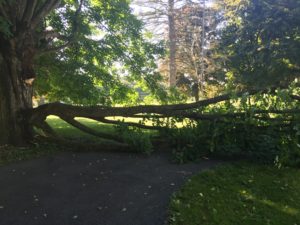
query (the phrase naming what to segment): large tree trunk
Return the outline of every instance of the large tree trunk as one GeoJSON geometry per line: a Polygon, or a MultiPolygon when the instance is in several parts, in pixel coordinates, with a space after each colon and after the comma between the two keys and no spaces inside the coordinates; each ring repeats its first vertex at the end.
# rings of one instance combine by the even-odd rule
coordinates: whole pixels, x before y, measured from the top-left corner
{"type": "Polygon", "coordinates": [[[26,117],[26,113],[32,106],[32,89],[31,85],[27,85],[22,77],[22,63],[18,56],[14,40],[6,41],[0,41],[1,46],[0,51],[0,145],[8,144],[19,145],[25,145],[32,137],[32,131],[26,117]]]}
{"type": "Polygon", "coordinates": [[[175,87],[176,85],[176,75],[177,71],[176,64],[176,37],[175,22],[174,1],[175,0],[168,0],[168,18],[169,38],[169,49],[170,53],[169,58],[169,83],[170,87],[175,87]]]}

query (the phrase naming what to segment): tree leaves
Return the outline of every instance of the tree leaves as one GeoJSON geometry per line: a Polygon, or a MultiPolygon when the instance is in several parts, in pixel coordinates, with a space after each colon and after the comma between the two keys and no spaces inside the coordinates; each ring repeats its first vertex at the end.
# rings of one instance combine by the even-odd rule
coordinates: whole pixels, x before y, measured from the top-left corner
{"type": "Polygon", "coordinates": [[[222,51],[227,57],[226,66],[228,70],[234,71],[236,82],[245,84],[249,86],[258,86],[262,87],[274,85],[285,85],[291,83],[295,78],[299,76],[299,67],[300,63],[299,59],[296,55],[300,48],[300,43],[298,39],[300,32],[299,26],[300,10],[300,3],[296,1],[284,1],[280,0],[272,1],[268,0],[264,1],[258,0],[244,4],[248,1],[241,1],[242,7],[235,5],[235,11],[232,9],[228,9],[230,13],[224,15],[227,15],[227,20],[231,21],[224,30],[223,35],[222,51]],[[236,22],[232,17],[240,18],[236,22]]]}
{"type": "MultiPolygon", "coordinates": [[[[71,44],[66,48],[49,55],[40,57],[37,61],[39,75],[36,84],[36,94],[45,94],[51,100],[61,100],[69,103],[84,104],[114,104],[139,99],[135,95],[139,93],[132,88],[142,80],[145,82],[150,91],[154,89],[152,85],[157,86],[158,77],[155,71],[156,65],[154,62],[155,56],[162,53],[161,48],[145,41],[141,32],[142,25],[140,21],[133,15],[127,1],[123,0],[111,1],[99,1],[85,1],[80,13],[76,16],[77,9],[76,2],[72,1],[65,1],[63,5],[48,16],[45,21],[48,26],[44,28],[57,31],[65,37],[69,37],[71,44]],[[125,80],[132,80],[129,83],[125,80]]],[[[58,38],[54,38],[49,42],[52,48],[59,46],[65,41],[58,38]]]]}

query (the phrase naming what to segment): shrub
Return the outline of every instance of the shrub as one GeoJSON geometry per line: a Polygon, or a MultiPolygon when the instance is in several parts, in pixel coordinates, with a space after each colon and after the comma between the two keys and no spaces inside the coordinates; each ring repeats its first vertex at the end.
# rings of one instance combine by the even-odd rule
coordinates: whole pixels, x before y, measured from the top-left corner
{"type": "Polygon", "coordinates": [[[134,150],[138,152],[141,152],[147,154],[151,154],[153,150],[153,147],[150,138],[150,134],[144,132],[139,128],[126,126],[128,125],[121,123],[120,124],[116,126],[117,131],[125,142],[134,150]]]}
{"type": "Polygon", "coordinates": [[[300,133],[298,129],[298,126],[293,130],[288,127],[285,129],[279,127],[274,124],[258,125],[248,121],[239,121],[231,120],[226,122],[216,121],[212,122],[208,121],[203,122],[198,122],[194,127],[190,126],[171,130],[168,135],[173,147],[173,153],[175,161],[182,163],[188,161],[194,161],[204,156],[212,157],[231,158],[244,158],[265,163],[271,163],[275,162],[277,166],[300,166],[300,150],[299,137],[300,133]]]}

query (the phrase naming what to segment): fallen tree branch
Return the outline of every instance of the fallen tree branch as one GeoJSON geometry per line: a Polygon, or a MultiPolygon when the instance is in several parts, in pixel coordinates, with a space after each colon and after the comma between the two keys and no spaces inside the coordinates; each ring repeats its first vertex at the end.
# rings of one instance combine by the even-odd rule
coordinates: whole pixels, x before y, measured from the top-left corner
{"type": "MultiPolygon", "coordinates": [[[[30,113],[30,122],[33,124],[41,123],[41,121],[45,121],[48,115],[54,115],[59,117],[71,125],[87,133],[101,138],[113,140],[122,143],[123,139],[114,135],[100,132],[90,128],[75,120],[74,117],[83,117],[97,120],[104,123],[115,124],[124,124],[145,129],[149,129],[158,130],[163,128],[159,126],[148,126],[144,124],[132,122],[123,122],[114,120],[106,119],[106,117],[115,117],[115,116],[139,118],[168,118],[172,117],[181,118],[185,118],[195,120],[208,120],[213,121],[217,120],[226,122],[226,118],[244,119],[253,117],[258,120],[272,120],[274,119],[267,114],[272,114],[291,115],[300,113],[300,108],[280,110],[275,109],[263,110],[255,110],[242,112],[226,113],[209,113],[193,112],[193,110],[202,107],[228,100],[230,100],[232,95],[226,94],[213,98],[202,100],[194,103],[165,105],[147,105],[128,107],[87,106],[81,106],[67,105],[59,102],[46,104],[33,109],[30,113]]],[[[249,96],[258,93],[267,93],[266,89],[265,91],[260,91],[240,92],[234,95],[236,97],[240,97],[245,95],[249,96]]],[[[284,121],[291,121],[292,117],[288,119],[284,121]]],[[[45,125],[43,130],[48,130],[45,125]]],[[[293,98],[297,100],[297,96],[293,98]]]]}
{"type": "MultiPolygon", "coordinates": [[[[180,111],[198,108],[221,102],[227,100],[231,99],[232,95],[226,94],[213,98],[207,99],[192,103],[184,104],[160,105],[150,105],[127,107],[116,107],[94,106],[90,106],[86,107],[82,106],[67,105],[59,102],[46,104],[32,110],[33,117],[44,117],[48,115],[55,115],[61,117],[65,115],[72,117],[78,117],[97,118],[102,117],[125,116],[123,117],[129,116],[129,117],[137,114],[146,113],[164,114],[165,112],[176,111],[180,111]]],[[[235,96],[239,97],[243,96],[246,92],[238,92],[235,96]]],[[[252,95],[257,93],[260,91],[250,91],[245,94],[252,95]]]]}
{"type": "Polygon", "coordinates": [[[44,117],[48,115],[55,115],[60,117],[66,115],[70,117],[75,117],[100,118],[117,116],[128,117],[137,116],[137,114],[144,114],[148,113],[165,115],[167,111],[168,112],[174,112],[175,115],[184,113],[174,111],[184,111],[204,107],[213,104],[232,99],[234,95],[234,97],[241,97],[245,95],[249,96],[254,95],[258,93],[270,93],[274,92],[275,88],[260,90],[252,90],[245,92],[239,92],[235,94],[226,94],[212,98],[198,101],[193,103],[178,104],[164,105],[144,105],[129,107],[117,107],[95,106],[87,106],[89,107],[80,106],[68,105],[57,102],[55,103],[51,103],[40,106],[32,111],[33,117],[44,117]]]}
{"type": "Polygon", "coordinates": [[[298,114],[300,113],[300,109],[291,109],[281,110],[272,109],[268,110],[255,110],[247,112],[226,113],[210,113],[212,114],[206,113],[207,114],[199,113],[195,113],[191,112],[191,113],[183,111],[179,112],[168,112],[164,113],[159,116],[160,118],[167,117],[179,117],[191,119],[200,120],[215,120],[221,118],[230,118],[243,117],[260,114],[298,114]]]}
{"type": "Polygon", "coordinates": [[[44,136],[49,137],[58,137],[58,135],[56,133],[49,124],[45,121],[40,121],[39,123],[35,123],[35,127],[39,128],[40,129],[41,129],[44,134],[44,136]]]}

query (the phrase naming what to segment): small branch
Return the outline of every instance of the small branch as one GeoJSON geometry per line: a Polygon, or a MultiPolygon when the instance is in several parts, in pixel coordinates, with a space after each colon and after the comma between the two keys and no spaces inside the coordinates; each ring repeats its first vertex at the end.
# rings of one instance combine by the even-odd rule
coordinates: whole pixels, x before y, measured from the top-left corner
{"type": "Polygon", "coordinates": [[[55,38],[65,41],[68,41],[70,38],[60,34],[58,31],[54,30],[45,30],[44,33],[43,31],[39,37],[40,39],[44,39],[48,40],[51,39],[51,40],[55,38]]]}
{"type": "Polygon", "coordinates": [[[192,119],[199,120],[214,120],[222,118],[229,118],[246,117],[248,113],[248,115],[267,114],[298,114],[300,113],[300,109],[293,109],[281,110],[272,109],[268,110],[256,110],[249,112],[226,113],[225,114],[221,113],[216,113],[212,114],[206,113],[208,114],[198,113],[191,113],[183,111],[182,112],[178,111],[172,112],[167,112],[160,115],[162,117],[179,117],[192,119]]]}
{"type": "Polygon", "coordinates": [[[74,15],[74,17],[73,24],[74,22],[73,26],[73,30],[72,32],[73,34],[77,33],[78,29],[78,22],[77,20],[79,16],[82,9],[83,4],[84,0],[80,0],[80,2],[78,8],[77,7],[76,11],[74,15]]]}
{"type": "Polygon", "coordinates": [[[46,31],[41,35],[44,35],[46,39],[51,39],[56,38],[65,41],[65,43],[58,46],[50,47],[49,47],[45,49],[41,49],[39,52],[40,56],[42,54],[59,51],[67,47],[74,42],[76,33],[78,32],[78,21],[77,21],[83,6],[84,0],[81,0],[75,12],[73,22],[73,26],[72,31],[69,37],[59,34],[59,32],[53,31],[46,31]]]}
{"type": "Polygon", "coordinates": [[[72,42],[70,41],[67,42],[61,45],[53,47],[43,49],[39,50],[38,54],[41,55],[53,52],[56,52],[61,50],[69,46],[72,42]]]}
{"type": "Polygon", "coordinates": [[[124,122],[120,121],[110,120],[103,118],[92,118],[90,119],[94,119],[100,122],[111,124],[115,124],[117,125],[124,124],[130,126],[138,127],[138,128],[154,130],[158,130],[162,129],[162,127],[156,126],[148,126],[143,124],[131,122],[124,122]]]}
{"type": "Polygon", "coordinates": [[[290,95],[290,96],[292,99],[300,101],[300,96],[294,95],[290,95]]]}

